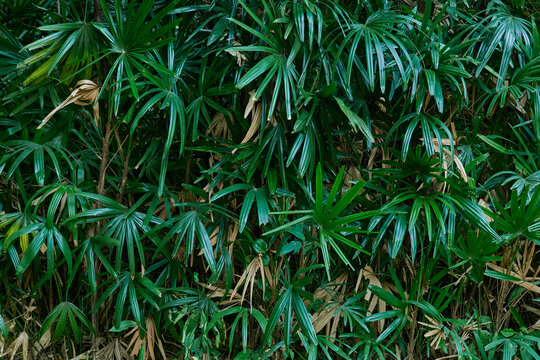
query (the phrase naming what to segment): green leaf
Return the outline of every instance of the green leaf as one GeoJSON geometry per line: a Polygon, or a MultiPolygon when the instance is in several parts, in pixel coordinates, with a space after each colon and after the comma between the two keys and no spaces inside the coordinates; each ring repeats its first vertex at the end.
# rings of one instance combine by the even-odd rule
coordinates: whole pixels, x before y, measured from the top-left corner
{"type": "Polygon", "coordinates": [[[211,201],[215,201],[220,198],[233,192],[244,190],[248,190],[253,189],[253,186],[248,184],[235,184],[230,186],[229,186],[217,192],[212,196],[211,201]]]}
{"type": "Polygon", "coordinates": [[[356,114],[348,107],[345,104],[342,100],[335,96],[334,98],[345,115],[346,115],[354,129],[358,128],[366,137],[369,141],[373,142],[375,141],[368,126],[365,121],[356,114]]]}
{"type": "MultiPolygon", "coordinates": [[[[288,288],[280,297],[273,309],[268,319],[268,322],[265,331],[264,330],[263,344],[269,344],[272,337],[272,333],[277,324],[279,319],[283,313],[283,312],[290,304],[292,296],[292,291],[288,288]]],[[[286,318],[289,316],[286,312],[285,316],[286,318]]],[[[284,331],[289,331],[286,327],[284,331]]]]}
{"type": "Polygon", "coordinates": [[[256,190],[252,189],[253,190],[248,191],[243,201],[243,203],[239,217],[239,229],[240,233],[242,233],[247,224],[249,214],[255,200],[256,190]]]}
{"type": "MultiPolygon", "coordinates": [[[[278,65],[279,59],[276,55],[269,55],[261,60],[252,68],[237,82],[236,86],[240,89],[244,87],[253,81],[257,78],[263,73],[267,71],[274,66],[278,65]]],[[[263,92],[262,91],[259,87],[259,91],[263,92]]]]}
{"type": "Polygon", "coordinates": [[[8,335],[8,332],[7,327],[3,318],[0,312],[0,334],[4,337],[2,338],[7,339],[8,335]]]}
{"type": "Polygon", "coordinates": [[[382,288],[377,286],[369,285],[368,289],[371,291],[379,298],[389,305],[396,308],[402,309],[405,307],[404,306],[400,300],[395,296],[388,291],[382,288]]]}
{"type": "Polygon", "coordinates": [[[292,294],[292,303],[295,314],[302,329],[307,335],[313,344],[318,344],[317,337],[309,314],[305,306],[301,297],[294,291],[292,294]]]}
{"type": "Polygon", "coordinates": [[[499,280],[515,282],[519,282],[522,280],[518,278],[511,275],[505,274],[497,271],[491,270],[485,270],[485,275],[499,280]]]}
{"type": "Polygon", "coordinates": [[[267,236],[282,232],[287,229],[297,224],[305,221],[312,218],[312,215],[308,215],[301,217],[285,224],[271,230],[264,233],[263,232],[263,236],[267,236]]]}

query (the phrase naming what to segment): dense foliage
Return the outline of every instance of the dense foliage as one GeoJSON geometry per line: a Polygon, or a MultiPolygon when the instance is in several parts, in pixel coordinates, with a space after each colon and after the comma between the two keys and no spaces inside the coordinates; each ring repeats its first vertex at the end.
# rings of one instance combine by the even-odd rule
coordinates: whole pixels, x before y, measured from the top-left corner
{"type": "Polygon", "coordinates": [[[458,0],[439,1],[229,0],[196,2],[173,0],[0,0],[0,356],[27,358],[87,358],[252,359],[277,358],[316,359],[540,359],[539,255],[540,221],[540,7],[537,2],[458,0]]]}

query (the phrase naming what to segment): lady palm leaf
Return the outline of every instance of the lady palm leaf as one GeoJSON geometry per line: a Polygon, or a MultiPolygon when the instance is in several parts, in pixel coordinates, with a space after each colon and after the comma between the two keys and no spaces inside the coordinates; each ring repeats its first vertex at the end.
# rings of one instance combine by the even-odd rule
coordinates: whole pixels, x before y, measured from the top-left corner
{"type": "Polygon", "coordinates": [[[293,283],[289,285],[281,295],[268,319],[268,323],[264,331],[263,343],[268,343],[280,317],[283,315],[284,321],[284,343],[287,348],[290,343],[290,334],[292,330],[292,314],[294,313],[302,330],[308,337],[312,344],[317,345],[318,343],[311,319],[300,294],[306,293],[296,288],[307,284],[311,279],[305,278],[295,282],[293,278],[293,283]]]}
{"type": "Polygon", "coordinates": [[[443,145],[446,141],[449,145],[451,154],[454,154],[454,143],[449,129],[442,121],[435,117],[424,113],[413,113],[405,116],[395,123],[388,133],[390,135],[406,122],[409,121],[407,128],[404,135],[402,149],[402,160],[406,159],[412,144],[411,144],[415,129],[420,126],[422,133],[423,141],[429,156],[435,154],[434,143],[439,145],[438,153],[444,154],[443,145]],[[428,139],[436,139],[436,143],[433,141],[428,139]]]}
{"type": "Polygon", "coordinates": [[[377,68],[381,90],[381,93],[385,91],[387,64],[389,60],[394,62],[401,76],[401,80],[405,87],[409,78],[405,71],[407,64],[412,62],[408,48],[408,42],[399,26],[408,25],[412,23],[412,19],[389,10],[381,10],[370,14],[365,23],[358,23],[352,22],[347,25],[346,35],[342,44],[339,49],[338,56],[347,48],[348,57],[345,82],[350,85],[353,67],[355,64],[366,79],[366,84],[372,92],[375,87],[375,80],[377,68]],[[357,63],[357,50],[362,39],[364,43],[363,54],[365,57],[365,66],[357,63]],[[403,64],[403,57],[406,59],[407,63],[403,64]],[[397,31],[393,27],[397,26],[397,31]]]}
{"type": "Polygon", "coordinates": [[[500,257],[492,256],[500,246],[500,245],[495,242],[486,234],[482,233],[478,234],[473,231],[470,231],[459,237],[452,250],[461,260],[461,261],[451,266],[451,268],[457,268],[464,266],[467,270],[467,275],[474,281],[479,283],[483,280],[485,271],[485,264],[490,261],[495,261],[500,260],[500,257]]]}
{"type": "Polygon", "coordinates": [[[306,215],[291,222],[274,229],[266,232],[264,235],[271,235],[287,229],[296,224],[310,219],[316,224],[319,234],[319,243],[327,272],[328,277],[330,278],[330,262],[329,247],[333,249],[344,263],[352,267],[352,265],[339,246],[338,242],[345,244],[358,250],[366,252],[360,245],[344,236],[344,234],[358,233],[367,232],[351,225],[360,220],[376,215],[379,211],[371,211],[353,214],[346,216],[339,216],[353,201],[365,184],[364,182],[358,182],[350,189],[332,206],[337,197],[341,192],[342,181],[345,169],[342,167],[330,192],[325,204],[323,204],[323,193],[322,170],[320,163],[317,168],[315,209],[311,210],[309,215],[306,215]]]}
{"type": "Polygon", "coordinates": [[[58,24],[43,26],[40,30],[53,33],[24,47],[23,50],[34,51],[32,50],[43,49],[38,52],[28,57],[20,63],[20,66],[26,67],[43,60],[48,59],[43,64],[31,73],[25,81],[26,84],[43,81],[44,78],[51,75],[52,71],[62,64],[63,69],[59,79],[70,82],[75,75],[81,71],[84,73],[83,78],[89,78],[92,73],[92,65],[99,57],[103,49],[105,39],[102,32],[104,29],[101,24],[83,21],[72,23],[58,24]]]}
{"type": "Polygon", "coordinates": [[[525,49],[529,48],[532,41],[531,24],[529,20],[515,16],[507,5],[500,1],[492,1],[487,10],[489,14],[485,21],[474,26],[473,34],[481,37],[485,37],[480,44],[478,51],[478,58],[480,62],[476,70],[476,76],[480,76],[479,75],[498,48],[502,51],[497,79],[497,88],[500,89],[504,82],[512,59],[512,55],[516,52],[523,53],[525,49]]]}
{"type": "Polygon", "coordinates": [[[66,151],[54,141],[42,144],[31,141],[23,140],[13,140],[5,143],[11,149],[0,160],[0,170],[5,167],[9,160],[12,160],[11,164],[6,173],[7,179],[11,178],[28,157],[32,153],[34,159],[33,166],[36,182],[40,185],[44,185],[46,177],[47,169],[45,166],[45,153],[49,156],[56,172],[57,177],[61,179],[62,173],[58,159],[57,154],[61,157],[70,168],[74,168],[66,151]]]}
{"type": "Polygon", "coordinates": [[[139,299],[143,300],[155,308],[160,308],[156,300],[161,296],[161,292],[151,280],[142,276],[139,273],[132,275],[127,271],[119,275],[116,282],[111,285],[104,291],[102,295],[96,303],[96,307],[93,310],[94,314],[109,296],[110,297],[117,289],[118,293],[116,299],[114,315],[114,323],[116,328],[121,327],[121,321],[125,313],[130,312],[138,325],[144,329],[145,324],[142,323],[143,308],[143,302],[139,303],[139,299]]]}
{"type": "Polygon", "coordinates": [[[68,302],[63,302],[58,305],[49,313],[45,319],[40,334],[40,338],[48,330],[52,327],[53,323],[57,322],[53,333],[52,341],[57,340],[62,336],[66,336],[69,328],[74,336],[75,341],[79,343],[82,339],[82,335],[79,328],[79,324],[77,324],[77,320],[81,322],[85,327],[94,333],[94,330],[90,322],[79,308],[72,303],[68,302]]]}
{"type": "Polygon", "coordinates": [[[158,82],[154,74],[146,68],[147,66],[158,69],[167,73],[174,74],[172,71],[152,59],[148,54],[152,50],[160,47],[170,41],[169,34],[178,23],[178,19],[156,29],[156,25],[176,6],[177,1],[172,1],[158,12],[150,21],[146,21],[149,12],[153,6],[153,1],[148,0],[135,7],[135,1],[131,1],[125,10],[122,2],[114,1],[114,17],[105,1],[100,0],[101,7],[108,26],[99,28],[101,32],[107,40],[107,46],[104,52],[104,56],[111,56],[114,61],[103,82],[99,98],[115,74],[114,114],[118,115],[121,89],[126,77],[134,98],[139,101],[139,92],[135,80],[134,71],[137,71],[154,84],[158,82]]]}
{"type": "MultiPolygon", "coordinates": [[[[169,113],[168,130],[168,134],[162,154],[158,194],[162,195],[164,189],[168,163],[168,156],[176,131],[180,129],[180,153],[182,153],[185,143],[187,130],[186,113],[184,102],[177,84],[185,63],[185,59],[176,60],[176,54],[173,43],[169,43],[167,49],[167,55],[168,62],[166,68],[161,57],[157,56],[158,63],[162,64],[164,71],[160,71],[159,76],[155,78],[156,86],[141,95],[141,98],[152,96],[148,100],[139,110],[138,115],[131,121],[131,132],[133,133],[141,120],[149,110],[160,104],[161,109],[168,108],[169,113]]],[[[128,116],[133,113],[138,103],[134,103],[129,111],[128,116]]],[[[136,90],[136,83],[134,88],[136,90]]]]}
{"type": "Polygon", "coordinates": [[[56,249],[58,249],[66,261],[69,271],[71,271],[72,265],[72,253],[69,245],[64,236],[56,226],[48,224],[44,221],[26,226],[15,232],[4,241],[4,248],[9,248],[15,238],[26,236],[32,233],[36,233],[28,246],[21,259],[13,259],[16,270],[18,276],[21,276],[30,266],[39,253],[40,249],[45,249],[47,261],[47,275],[52,276],[54,270],[56,249]]]}
{"type": "MultiPolygon", "coordinates": [[[[512,192],[510,201],[507,207],[496,200],[493,201],[494,206],[500,214],[497,218],[496,227],[501,230],[506,234],[506,241],[510,241],[517,237],[522,236],[538,244],[540,225],[540,188],[537,188],[529,199],[528,191],[523,192],[519,196],[517,192],[512,192]]],[[[487,210],[487,214],[495,216],[493,212],[487,210]]]]}
{"type": "MultiPolygon", "coordinates": [[[[102,229],[103,236],[110,237],[118,240],[118,247],[116,248],[115,265],[115,271],[119,272],[121,268],[124,248],[126,248],[130,272],[133,274],[136,272],[136,263],[139,262],[144,268],[145,262],[144,251],[142,241],[142,234],[148,233],[151,229],[150,225],[145,225],[146,214],[141,212],[136,212],[137,203],[131,208],[127,208],[113,200],[102,196],[93,196],[90,194],[84,194],[89,198],[100,201],[108,207],[104,208],[92,209],[81,212],[67,219],[68,222],[82,223],[85,222],[93,222],[103,220],[108,220],[107,226],[102,229]],[[137,260],[135,255],[135,248],[139,256],[137,260]]],[[[156,218],[151,218],[151,224],[160,224],[162,221],[156,218]]],[[[155,237],[150,237],[151,240],[156,241],[155,237]]],[[[146,200],[143,196],[142,200],[146,200]]]]}
{"type": "Polygon", "coordinates": [[[187,256],[192,254],[195,248],[195,235],[199,239],[199,243],[209,266],[211,271],[216,271],[216,262],[214,252],[209,235],[203,222],[206,220],[197,210],[191,210],[183,213],[163,223],[157,230],[161,228],[170,228],[167,234],[158,244],[158,250],[162,249],[170,239],[174,236],[177,238],[171,251],[171,256],[175,257],[185,237],[185,252],[186,256],[185,260],[187,261],[187,256]]]}
{"type": "Polygon", "coordinates": [[[0,76],[8,76],[8,78],[15,78],[21,74],[21,70],[18,70],[18,65],[29,55],[27,51],[23,50],[23,46],[19,40],[3,23],[0,27],[0,53],[1,57],[0,64],[1,65],[0,76]]]}
{"type": "MultiPolygon", "coordinates": [[[[12,235],[20,229],[32,224],[36,221],[35,217],[28,213],[22,212],[12,212],[14,213],[0,215],[0,228],[5,229],[5,236],[3,244],[3,249],[10,249],[10,254],[16,253],[14,243],[15,238],[12,238],[12,235]],[[9,243],[6,241],[10,239],[9,243]]],[[[19,244],[21,249],[23,253],[28,249],[30,236],[27,232],[19,236],[19,244]]]]}
{"type": "Polygon", "coordinates": [[[117,273],[107,259],[107,258],[100,248],[106,247],[107,248],[111,248],[120,244],[116,239],[97,236],[95,237],[84,240],[75,251],[79,250],[79,254],[74,264],[74,269],[69,278],[67,284],[68,289],[78,273],[77,271],[84,259],[86,261],[87,267],[88,282],[89,282],[91,292],[96,294],[97,288],[97,277],[95,261],[97,257],[110,275],[117,277],[117,273]]]}

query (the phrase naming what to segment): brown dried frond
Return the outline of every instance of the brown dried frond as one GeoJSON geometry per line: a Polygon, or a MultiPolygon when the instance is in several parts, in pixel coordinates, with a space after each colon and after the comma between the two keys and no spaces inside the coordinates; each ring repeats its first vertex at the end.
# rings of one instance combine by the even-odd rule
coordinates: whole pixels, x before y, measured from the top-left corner
{"type": "MultiPolygon", "coordinates": [[[[390,159],[389,150],[384,147],[385,146],[379,146],[381,147],[376,147],[371,149],[369,157],[367,166],[367,170],[373,170],[376,164],[377,166],[376,158],[380,151],[381,155],[380,159],[382,163],[382,164],[379,165],[383,168],[390,168],[391,165],[386,162],[390,159]]],[[[369,175],[369,179],[373,178],[372,177],[372,173],[370,171],[369,175]]]]}
{"type": "MultiPolygon", "coordinates": [[[[243,144],[251,140],[256,133],[259,128],[260,128],[262,116],[262,104],[254,102],[258,101],[253,97],[254,92],[252,91],[250,94],[250,99],[245,109],[244,118],[247,118],[250,113],[252,114],[251,123],[249,128],[246,134],[241,142],[243,144]]],[[[238,150],[234,148],[233,153],[238,150]]],[[[252,141],[256,141],[256,137],[255,139],[252,141]]]]}
{"type": "MultiPolygon", "coordinates": [[[[257,99],[254,97],[255,91],[251,91],[249,94],[249,100],[244,112],[244,118],[247,118],[251,113],[251,121],[250,126],[241,142],[241,145],[250,141],[254,142],[257,141],[258,135],[256,137],[257,132],[260,128],[267,124],[261,124],[261,121],[264,121],[262,117],[262,104],[257,102],[257,99]]],[[[267,122],[273,126],[277,126],[277,121],[274,116],[270,114],[267,122]]],[[[234,153],[239,149],[235,148],[232,153],[234,153]]]]}
{"type": "Polygon", "coordinates": [[[328,304],[322,309],[313,316],[313,322],[314,328],[316,333],[318,333],[326,327],[327,335],[334,337],[336,332],[333,327],[331,323],[332,319],[335,319],[334,322],[336,325],[343,315],[341,310],[337,311],[340,303],[331,303],[333,304],[328,304]]]}
{"type": "Polygon", "coordinates": [[[354,182],[361,181],[362,177],[358,167],[351,165],[351,167],[350,165],[345,173],[343,180],[343,185],[345,189],[350,189],[353,185],[353,180],[354,182]]]}
{"type": "Polygon", "coordinates": [[[348,281],[348,274],[344,272],[342,274],[322,288],[317,289],[314,294],[314,299],[324,300],[325,305],[321,310],[313,316],[313,323],[316,334],[325,329],[325,335],[335,338],[337,334],[337,330],[340,322],[343,316],[343,311],[339,308],[341,304],[345,299],[346,282],[348,281]]]}
{"type": "MultiPolygon", "coordinates": [[[[247,118],[248,116],[252,111],[257,100],[254,96],[255,92],[256,91],[253,91],[249,92],[249,99],[244,112],[244,118],[247,118]]],[[[255,115],[255,112],[254,113],[255,115]]]]}
{"type": "Polygon", "coordinates": [[[534,258],[536,251],[536,244],[525,240],[522,253],[518,255],[517,259],[513,263],[514,271],[519,274],[521,279],[531,281],[536,281],[538,280],[537,276],[540,271],[540,267],[533,268],[533,264],[534,258]],[[528,277],[529,271],[533,271],[534,273],[533,277],[528,277]]]}
{"type": "MultiPolygon", "coordinates": [[[[357,292],[363,279],[367,280],[369,285],[375,286],[383,288],[388,291],[392,291],[389,285],[380,281],[371,266],[367,266],[362,269],[359,272],[355,288],[355,292],[357,292]]],[[[372,314],[376,307],[378,307],[379,312],[386,312],[386,302],[373,295],[373,293],[367,287],[364,299],[369,302],[367,314],[368,316],[372,314]]],[[[385,319],[380,319],[382,320],[377,321],[378,329],[381,333],[384,329],[385,319]]]]}
{"type": "MultiPolygon", "coordinates": [[[[96,352],[94,357],[89,356],[79,357],[79,359],[92,359],[90,358],[99,359],[122,360],[130,360],[134,358],[127,351],[128,347],[122,339],[118,338],[114,338],[105,346],[96,352]]],[[[100,338],[97,342],[104,342],[105,340],[104,338],[100,338]]]]}
{"type": "Polygon", "coordinates": [[[467,322],[465,326],[462,328],[460,336],[464,343],[470,336],[474,331],[479,331],[481,327],[481,326],[489,324],[491,322],[487,322],[479,324],[477,320],[472,318],[470,318],[467,322]]]}
{"type": "MultiPolygon", "coordinates": [[[[224,288],[213,285],[203,283],[199,282],[199,285],[210,291],[208,295],[209,298],[224,298],[226,291],[224,288]]],[[[239,305],[242,303],[243,299],[239,294],[234,294],[227,300],[220,301],[220,304],[226,306],[226,308],[239,305]]]]}
{"type": "Polygon", "coordinates": [[[38,129],[42,128],[52,117],[55,113],[63,108],[68,105],[72,103],[83,106],[95,104],[93,108],[94,114],[94,119],[97,126],[99,119],[99,107],[97,99],[100,89],[97,84],[90,80],[79,80],[76,84],[71,94],[61,103],[44,118],[38,127],[38,129]]]}
{"type": "Polygon", "coordinates": [[[145,319],[146,331],[144,338],[141,338],[141,331],[138,326],[133,328],[124,336],[127,337],[132,336],[130,343],[127,345],[126,350],[128,350],[133,346],[130,356],[136,356],[139,352],[144,343],[144,359],[148,359],[149,356],[151,360],[156,360],[155,351],[155,345],[157,344],[159,350],[161,355],[162,359],[167,359],[161,339],[158,337],[154,319],[152,316],[145,319]]]}
{"type": "Polygon", "coordinates": [[[348,274],[344,272],[336,278],[330,282],[323,288],[319,288],[315,291],[314,296],[315,299],[320,299],[326,301],[324,302],[329,302],[335,300],[339,300],[339,301],[343,300],[344,295],[345,285],[348,279],[348,274]]]}
{"type": "Polygon", "coordinates": [[[435,349],[440,349],[440,341],[446,341],[446,335],[443,328],[440,326],[443,324],[433,319],[428,316],[425,316],[430,323],[418,322],[421,324],[431,329],[431,330],[425,333],[424,337],[428,338],[432,338],[429,345],[435,349]]]}
{"type": "MultiPolygon", "coordinates": [[[[276,289],[278,282],[278,278],[272,274],[268,266],[265,266],[264,269],[267,283],[272,290],[276,289]]],[[[282,264],[283,260],[282,258],[280,265],[282,264]]],[[[281,266],[276,266],[278,267],[276,268],[281,268],[281,266]]]]}
{"type": "Polygon", "coordinates": [[[537,330],[540,330],[540,319],[538,319],[538,320],[535,324],[531,325],[528,329],[529,332],[537,330]]]}
{"type": "Polygon", "coordinates": [[[52,337],[52,332],[50,327],[41,337],[39,340],[37,348],[39,350],[43,350],[50,346],[52,337]]]}
{"type": "MultiPolygon", "coordinates": [[[[222,113],[217,113],[213,118],[211,123],[209,127],[206,132],[206,134],[211,136],[217,139],[232,139],[231,131],[228,127],[228,124],[224,114],[222,113]]],[[[231,122],[233,122],[233,118],[231,115],[230,118],[231,122]]]]}
{"type": "Polygon", "coordinates": [[[9,360],[13,360],[19,351],[19,348],[21,348],[22,359],[25,360],[29,359],[29,355],[30,355],[29,351],[30,347],[29,348],[30,340],[29,336],[24,330],[11,343],[4,352],[0,353],[0,357],[4,358],[4,356],[10,356],[9,360]]]}
{"type": "Polygon", "coordinates": [[[263,296],[266,282],[265,277],[265,272],[261,254],[258,256],[254,257],[251,262],[244,271],[235,287],[232,292],[230,298],[231,299],[235,296],[239,287],[244,284],[241,298],[241,302],[243,302],[248,286],[250,289],[250,306],[252,306],[252,300],[254,284],[255,284],[257,271],[259,271],[261,275],[262,282],[263,288],[263,296]]]}

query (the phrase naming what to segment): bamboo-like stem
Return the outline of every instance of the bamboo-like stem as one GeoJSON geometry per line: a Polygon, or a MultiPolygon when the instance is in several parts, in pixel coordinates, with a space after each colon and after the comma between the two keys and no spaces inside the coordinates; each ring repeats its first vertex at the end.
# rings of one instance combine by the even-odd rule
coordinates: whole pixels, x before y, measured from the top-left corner
{"type": "Polygon", "coordinates": [[[127,152],[125,153],[123,165],[122,174],[119,190],[120,190],[118,195],[117,197],[117,201],[121,203],[123,198],[126,183],[129,170],[129,163],[132,147],[132,137],[130,136],[129,138],[127,152]]]}

